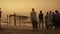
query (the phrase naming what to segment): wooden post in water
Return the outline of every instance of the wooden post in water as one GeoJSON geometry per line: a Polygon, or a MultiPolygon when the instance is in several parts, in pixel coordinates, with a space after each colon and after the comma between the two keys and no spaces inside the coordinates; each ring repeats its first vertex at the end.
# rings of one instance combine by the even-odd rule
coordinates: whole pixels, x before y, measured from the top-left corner
{"type": "Polygon", "coordinates": [[[16,27],[16,14],[14,13],[13,17],[14,15],[14,23],[16,27]]]}

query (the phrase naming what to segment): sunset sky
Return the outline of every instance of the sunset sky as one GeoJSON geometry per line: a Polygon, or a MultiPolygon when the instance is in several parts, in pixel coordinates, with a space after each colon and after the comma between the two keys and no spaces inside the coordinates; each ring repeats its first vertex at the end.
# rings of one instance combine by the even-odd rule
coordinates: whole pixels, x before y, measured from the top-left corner
{"type": "Polygon", "coordinates": [[[15,13],[19,15],[19,14],[22,15],[28,15],[29,17],[29,13],[30,13],[32,8],[35,8],[35,10],[37,13],[38,15],[39,13],[39,11],[42,10],[44,14],[48,11],[53,10],[51,11],[58,10],[60,11],[60,0],[0,0],[0,8],[2,8],[2,15],[12,14],[15,13]]]}

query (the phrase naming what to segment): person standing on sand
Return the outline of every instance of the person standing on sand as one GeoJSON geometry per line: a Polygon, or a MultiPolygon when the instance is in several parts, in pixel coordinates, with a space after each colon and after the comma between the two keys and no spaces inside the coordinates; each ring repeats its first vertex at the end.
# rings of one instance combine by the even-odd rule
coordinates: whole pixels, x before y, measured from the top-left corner
{"type": "Polygon", "coordinates": [[[56,12],[55,17],[55,24],[54,22],[55,28],[59,28],[60,26],[60,14],[58,10],[55,10],[55,14],[56,12]]]}
{"type": "Polygon", "coordinates": [[[0,31],[1,29],[1,14],[2,12],[0,7],[0,9],[0,31]]]}
{"type": "Polygon", "coordinates": [[[32,25],[33,31],[37,31],[38,29],[37,30],[38,25],[37,20],[36,13],[34,9],[35,8],[32,8],[32,12],[30,14],[32,25]]]}
{"type": "Polygon", "coordinates": [[[42,30],[44,28],[43,24],[44,26],[43,19],[43,15],[42,11],[40,11],[39,16],[39,30],[42,23],[42,30]]]}
{"type": "Polygon", "coordinates": [[[48,17],[48,12],[47,12],[45,17],[45,21],[46,29],[48,29],[48,23],[47,25],[48,17]]]}

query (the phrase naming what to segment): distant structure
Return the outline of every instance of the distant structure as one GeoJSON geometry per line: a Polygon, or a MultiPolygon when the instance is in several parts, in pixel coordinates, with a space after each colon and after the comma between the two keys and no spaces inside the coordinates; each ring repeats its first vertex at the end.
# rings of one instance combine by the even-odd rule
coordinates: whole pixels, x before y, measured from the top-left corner
{"type": "Polygon", "coordinates": [[[0,31],[1,29],[1,14],[2,12],[0,7],[0,9],[0,31]]]}
{"type": "MultiPolygon", "coordinates": [[[[14,12],[14,15],[11,15],[10,13],[9,17],[9,21],[11,17],[13,16],[14,18],[14,23],[16,27],[16,14],[14,12]]],[[[9,23],[10,23],[11,22],[9,22],[9,23]]]]}
{"type": "MultiPolygon", "coordinates": [[[[15,12],[12,16],[10,13],[9,18],[9,23],[11,23],[11,19],[10,21],[11,17],[14,17],[14,24],[16,27],[16,22],[18,18],[19,21],[19,26],[21,24],[20,20],[22,20],[22,23],[29,18],[27,17],[29,16],[24,16],[16,15],[16,14],[15,12]]],[[[8,20],[8,19],[7,18],[7,20],[8,20]]]]}
{"type": "Polygon", "coordinates": [[[22,20],[22,23],[27,23],[25,22],[28,18],[28,16],[20,16],[22,20]]]}

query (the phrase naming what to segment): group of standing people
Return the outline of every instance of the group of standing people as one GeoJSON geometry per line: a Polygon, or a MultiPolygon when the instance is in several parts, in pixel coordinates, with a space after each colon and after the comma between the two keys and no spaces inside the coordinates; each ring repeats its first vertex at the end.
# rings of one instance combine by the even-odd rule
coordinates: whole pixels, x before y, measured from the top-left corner
{"type": "Polygon", "coordinates": [[[60,14],[58,10],[55,10],[55,12],[49,11],[51,12],[47,12],[45,17],[46,23],[45,21],[46,27],[47,29],[51,27],[51,28],[55,27],[55,29],[60,27],[60,14]]]}
{"type": "Polygon", "coordinates": [[[39,21],[38,23],[36,13],[34,9],[35,8],[32,8],[32,12],[30,14],[32,25],[33,31],[38,31],[38,28],[39,30],[42,24],[42,30],[44,27],[44,22],[47,30],[48,29],[55,27],[55,28],[59,28],[60,26],[60,15],[58,10],[55,10],[55,12],[50,11],[46,13],[45,17],[44,16],[44,15],[41,10],[38,16],[39,20],[39,21]],[[43,17],[44,18],[45,18],[45,23],[44,21],[43,17]]]}

